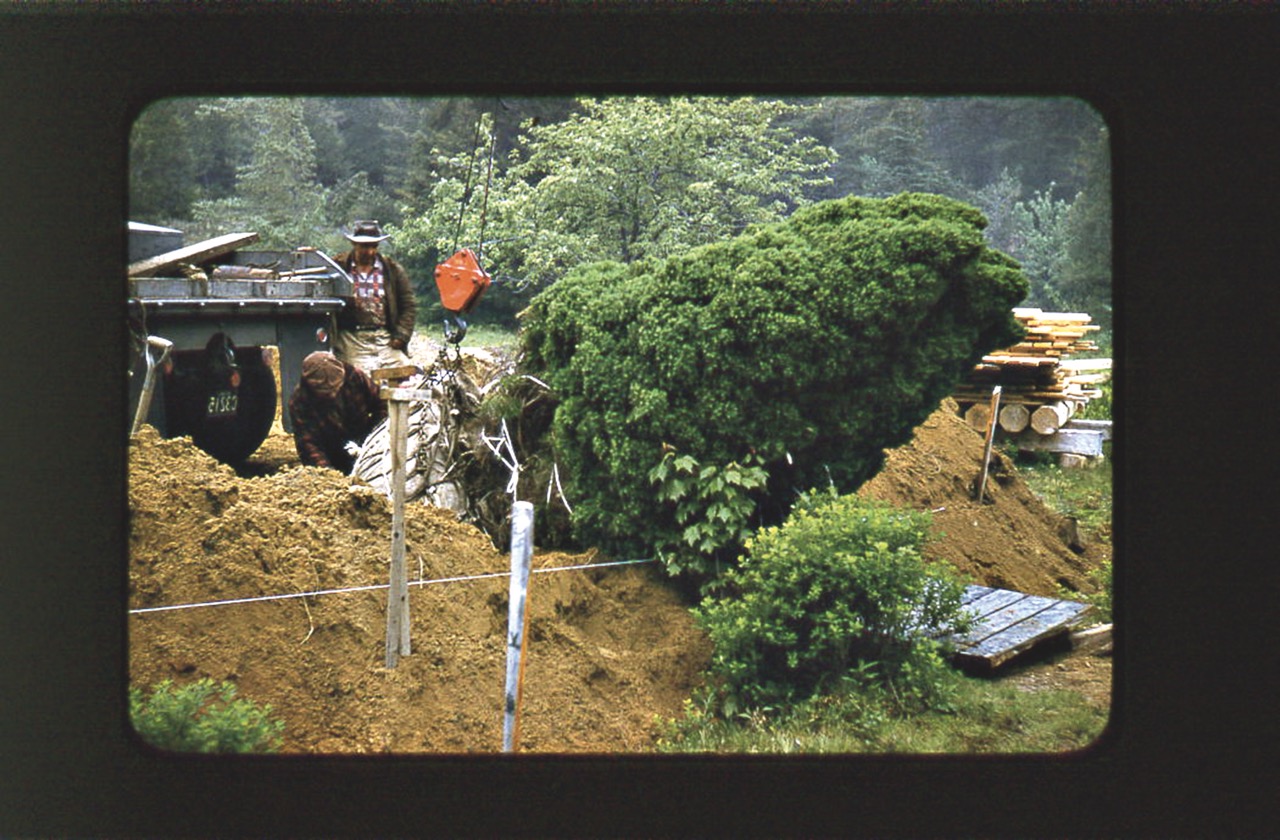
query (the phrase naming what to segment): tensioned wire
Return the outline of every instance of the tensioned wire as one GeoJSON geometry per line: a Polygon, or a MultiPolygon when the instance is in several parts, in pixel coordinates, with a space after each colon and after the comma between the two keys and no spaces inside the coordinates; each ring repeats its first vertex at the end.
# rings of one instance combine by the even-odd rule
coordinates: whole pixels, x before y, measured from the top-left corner
{"type": "MultiPolygon", "coordinates": [[[[206,607],[311,597],[316,596],[388,589],[390,584],[373,585],[278,595],[271,595],[186,604],[141,608],[128,610],[128,615],[199,608],[206,607]]],[[[532,574],[603,568],[607,567],[648,563],[655,561],[651,558],[647,559],[615,561],[560,567],[530,569],[532,574]]],[[[437,584],[462,582],[510,576],[510,571],[436,579],[424,579],[408,582],[407,586],[419,586],[437,584]]]]}

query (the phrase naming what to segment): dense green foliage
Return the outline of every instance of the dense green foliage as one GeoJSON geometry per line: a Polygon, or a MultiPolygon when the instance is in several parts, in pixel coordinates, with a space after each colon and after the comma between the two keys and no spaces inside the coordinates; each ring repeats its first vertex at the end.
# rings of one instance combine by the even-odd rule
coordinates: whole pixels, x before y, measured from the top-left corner
{"type": "Polygon", "coordinates": [[[132,724],[141,738],[152,746],[168,751],[214,753],[277,752],[284,723],[271,717],[271,705],[260,706],[247,699],[236,697],[236,687],[230,683],[217,684],[208,678],[177,687],[169,679],[159,683],[148,697],[134,686],[129,693],[129,707],[132,724]]]}
{"type": "Polygon", "coordinates": [[[751,494],[765,488],[769,476],[757,454],[749,453],[742,464],[732,462],[723,466],[712,464],[702,465],[690,454],[677,455],[668,447],[661,462],[650,472],[650,480],[657,486],[656,493],[658,500],[675,504],[675,519],[681,530],[677,541],[656,547],[657,554],[665,559],[668,571],[675,573],[683,571],[681,556],[686,555],[703,560],[723,547],[741,544],[751,533],[749,525],[755,513],[756,504],[751,494]]]}
{"type": "Polygon", "coordinates": [[[431,270],[440,257],[457,247],[481,248],[487,269],[509,283],[491,289],[473,319],[512,325],[525,300],[517,290],[553,282],[574,265],[608,258],[622,262],[668,254],[741,231],[742,225],[780,217],[808,202],[851,195],[879,198],[905,192],[940,193],[975,206],[990,219],[987,242],[1038,272],[1030,305],[1090,312],[1101,324],[1110,320],[1110,179],[1108,134],[1097,113],[1078,99],[1030,97],[712,97],[656,96],[583,99],[548,97],[263,97],[167,99],[148,106],[134,123],[130,153],[130,219],[184,229],[191,241],[247,228],[259,232],[263,248],[309,244],[331,251],[345,247],[339,231],[356,218],[377,218],[396,234],[384,247],[408,266],[418,292],[423,323],[440,320],[431,270]]]}
{"type": "Polygon", "coordinates": [[[782,525],[762,529],[747,541],[742,564],[727,571],[694,613],[715,645],[709,672],[727,711],[801,699],[853,672],[861,678],[890,683],[925,707],[938,700],[945,666],[938,638],[965,628],[959,605],[965,584],[945,566],[925,564],[922,553],[930,521],[929,514],[900,509],[853,495],[818,497],[798,507],[782,525]]]}
{"type": "MultiPolygon", "coordinates": [[[[674,502],[654,492],[651,474],[668,447],[706,466],[725,467],[756,455],[768,473],[768,486],[754,493],[757,508],[751,526],[782,520],[798,489],[833,482],[840,490],[851,491],[879,470],[885,449],[900,445],[984,353],[1019,340],[1022,332],[1009,311],[1026,293],[1026,284],[1014,261],[984,245],[982,216],[973,208],[939,196],[908,194],[882,200],[850,198],[802,208],[785,221],[668,260],[594,264],[577,269],[532,300],[524,325],[525,369],[548,382],[558,401],[551,430],[555,453],[575,501],[574,526],[582,540],[628,554],[680,544],[685,521],[674,502]]],[[[705,572],[714,560],[736,555],[738,544],[727,541],[713,550],[683,551],[679,565],[705,572]]]]}

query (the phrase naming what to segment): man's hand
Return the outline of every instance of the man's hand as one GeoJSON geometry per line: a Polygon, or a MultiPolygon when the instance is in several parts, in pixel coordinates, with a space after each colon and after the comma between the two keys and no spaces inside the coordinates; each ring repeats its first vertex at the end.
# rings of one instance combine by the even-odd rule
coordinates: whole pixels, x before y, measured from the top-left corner
{"type": "Polygon", "coordinates": [[[407,345],[405,341],[399,338],[392,338],[389,342],[389,346],[394,349],[402,351],[407,351],[407,345]]]}

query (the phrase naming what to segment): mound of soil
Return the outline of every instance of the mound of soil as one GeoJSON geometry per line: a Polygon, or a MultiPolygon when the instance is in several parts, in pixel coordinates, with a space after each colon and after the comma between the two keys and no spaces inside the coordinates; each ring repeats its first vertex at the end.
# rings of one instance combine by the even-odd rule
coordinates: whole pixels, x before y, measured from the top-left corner
{"type": "MultiPolygon", "coordinates": [[[[413,652],[392,669],[385,668],[385,588],[129,615],[130,679],[139,686],[207,677],[236,682],[240,695],[269,704],[286,723],[285,752],[499,751],[502,743],[508,580],[494,578],[410,587],[413,652]]],[[[181,438],[163,441],[149,426],[130,444],[130,600],[132,609],[385,585],[388,578],[391,506],[387,498],[335,471],[294,465],[266,477],[241,478],[181,438]]],[[[520,746],[529,751],[636,751],[652,746],[654,715],[674,716],[706,663],[711,649],[682,604],[651,564],[532,575],[520,746]]],[[[411,582],[505,572],[510,563],[481,532],[440,509],[411,504],[406,510],[406,557],[411,582]]],[[[538,553],[533,569],[581,565],[605,558],[538,553]]],[[[268,447],[277,454],[292,440],[276,434],[268,447]]]]}
{"type": "MultiPolygon", "coordinates": [[[[277,428],[239,474],[202,453],[186,438],[164,440],[148,426],[129,445],[130,609],[308,593],[327,594],[130,614],[129,627],[130,682],[145,688],[167,678],[183,682],[203,677],[236,682],[240,695],[267,704],[286,724],[284,751],[337,753],[498,752],[502,743],[507,577],[410,585],[412,652],[393,669],[385,668],[385,609],[390,543],[391,503],[370,488],[335,471],[299,466],[292,439],[277,428]]],[[[675,716],[697,683],[712,651],[677,594],[653,564],[535,573],[531,579],[520,749],[541,752],[648,751],[656,738],[655,718],[675,716]]],[[[1058,532],[1064,522],[1041,505],[1002,456],[996,455],[984,505],[970,499],[982,452],[982,439],[945,405],[918,429],[912,442],[890,454],[883,472],[861,491],[905,506],[933,510],[938,537],[930,551],[983,583],[1052,596],[1059,582],[1085,591],[1088,572],[1107,555],[1104,543],[1073,552],[1058,532]]],[[[410,582],[506,572],[510,562],[482,532],[443,510],[412,504],[406,510],[406,555],[410,582]]],[[[536,552],[534,570],[608,562],[604,555],[536,552]]]]}
{"type": "Polygon", "coordinates": [[[1011,460],[997,450],[993,451],[982,503],[973,498],[981,471],[985,439],[959,417],[954,401],[948,400],[915,430],[912,441],[890,452],[880,473],[859,490],[860,494],[907,508],[932,511],[935,540],[925,549],[928,556],[946,561],[979,584],[1056,598],[1059,585],[1076,592],[1094,592],[1096,587],[1087,575],[1110,557],[1110,542],[1078,537],[1070,520],[1048,509],[1021,478],[1011,460]]]}

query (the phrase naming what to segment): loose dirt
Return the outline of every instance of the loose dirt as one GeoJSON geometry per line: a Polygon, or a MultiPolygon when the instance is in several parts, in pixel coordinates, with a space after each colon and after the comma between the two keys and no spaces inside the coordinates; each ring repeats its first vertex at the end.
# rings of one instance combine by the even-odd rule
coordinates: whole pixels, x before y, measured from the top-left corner
{"type": "Polygon", "coordinates": [[[916,430],[910,443],[889,452],[882,471],[860,489],[858,493],[912,509],[931,511],[935,539],[926,552],[933,558],[947,562],[980,584],[1054,598],[1060,586],[1076,592],[1094,592],[1088,573],[1110,557],[1110,543],[1087,535],[1075,550],[1068,543],[1073,540],[1069,521],[1045,507],[1020,476],[1011,460],[998,450],[993,450],[983,501],[973,498],[981,471],[985,440],[959,417],[954,403],[949,399],[916,430]]]}
{"type": "MultiPolygon", "coordinates": [[[[385,609],[392,507],[386,497],[335,471],[299,466],[291,437],[277,427],[239,475],[194,447],[188,438],[164,439],[148,426],[129,444],[130,607],[134,609],[366,587],[352,591],[133,614],[128,618],[130,681],[137,686],[207,677],[235,682],[240,695],[270,706],[286,724],[283,749],[293,753],[492,752],[502,749],[507,577],[411,585],[412,652],[393,669],[385,668],[385,609]]],[[[539,573],[532,575],[519,747],[530,752],[633,752],[653,749],[657,719],[674,717],[697,684],[712,650],[678,595],[653,564],[539,573]]],[[[1109,546],[1098,540],[1075,552],[1062,541],[1062,519],[1041,506],[1006,459],[997,452],[985,505],[971,500],[971,483],[979,468],[983,441],[946,404],[918,429],[912,442],[890,454],[883,472],[860,492],[933,512],[938,538],[930,551],[982,583],[1053,596],[1059,584],[1088,592],[1087,573],[1109,555],[1109,546]]],[[[503,573],[510,561],[483,532],[436,508],[411,504],[406,511],[406,553],[410,582],[503,573]]],[[[1093,651],[1054,660],[1019,672],[1026,688],[1074,687],[1100,705],[1109,702],[1110,659],[1093,651]],[[1087,661],[1089,690],[1069,676],[1085,669],[1087,661]]],[[[612,558],[590,553],[535,552],[534,570],[607,562],[612,558]]]]}

